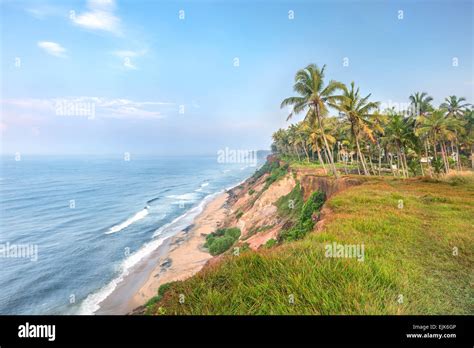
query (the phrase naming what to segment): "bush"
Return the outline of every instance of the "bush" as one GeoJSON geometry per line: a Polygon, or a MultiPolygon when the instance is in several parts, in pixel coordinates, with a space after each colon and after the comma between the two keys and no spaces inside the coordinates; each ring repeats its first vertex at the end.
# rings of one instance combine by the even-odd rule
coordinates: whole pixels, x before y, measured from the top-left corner
{"type": "Polygon", "coordinates": [[[277,244],[277,240],[273,239],[269,239],[264,245],[265,248],[270,248],[276,245],[277,244]]]}
{"type": "Polygon", "coordinates": [[[253,195],[255,192],[255,190],[251,188],[248,192],[249,195],[253,195]]]}
{"type": "Polygon", "coordinates": [[[280,197],[275,204],[277,207],[278,215],[283,218],[287,218],[294,222],[298,219],[298,215],[302,208],[304,202],[303,199],[303,193],[299,182],[297,182],[296,185],[290,193],[285,196],[280,197]]]}
{"type": "Polygon", "coordinates": [[[323,204],[326,198],[324,193],[319,191],[314,191],[308,199],[303,205],[301,209],[299,217],[295,225],[289,229],[282,231],[280,237],[284,240],[290,241],[300,239],[313,229],[314,225],[313,216],[314,212],[319,211],[323,204]]]}
{"type": "Polygon", "coordinates": [[[236,214],[236,218],[239,219],[242,217],[243,213],[241,210],[238,210],[236,214]]]}
{"type": "Polygon", "coordinates": [[[206,242],[204,245],[204,247],[208,248],[210,253],[214,256],[222,253],[228,250],[235,242],[240,236],[241,232],[239,228],[228,228],[226,229],[220,229],[206,236],[206,242]]]}
{"type": "Polygon", "coordinates": [[[271,171],[270,176],[266,178],[265,183],[264,189],[262,190],[266,190],[270,185],[283,177],[287,174],[288,170],[288,164],[283,165],[285,166],[275,168],[271,171]]]}
{"type": "Polygon", "coordinates": [[[166,291],[171,287],[174,282],[171,282],[163,284],[158,288],[157,295],[151,298],[145,305],[146,309],[147,307],[146,313],[149,314],[151,314],[149,312],[152,307],[162,299],[166,291]]]}

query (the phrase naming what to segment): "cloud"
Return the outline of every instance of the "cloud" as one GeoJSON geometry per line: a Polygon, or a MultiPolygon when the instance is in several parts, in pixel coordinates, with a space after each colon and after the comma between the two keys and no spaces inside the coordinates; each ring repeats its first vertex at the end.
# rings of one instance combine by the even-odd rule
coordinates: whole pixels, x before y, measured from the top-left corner
{"type": "Polygon", "coordinates": [[[155,101],[135,101],[127,99],[80,96],[78,97],[52,98],[50,99],[9,99],[1,100],[2,105],[29,111],[36,115],[61,117],[86,116],[90,119],[98,118],[123,119],[161,119],[167,117],[163,112],[169,111],[173,107],[174,103],[155,101]]]}
{"type": "Polygon", "coordinates": [[[27,8],[25,9],[27,13],[28,13],[35,18],[38,19],[42,20],[50,16],[54,16],[63,15],[65,11],[63,11],[58,8],[47,5],[39,5],[41,6],[27,8]]]}
{"type": "Polygon", "coordinates": [[[40,41],[37,43],[38,47],[42,48],[45,52],[51,55],[58,57],[65,58],[66,56],[65,51],[66,53],[66,49],[64,48],[59,44],[54,42],[44,41],[40,41]]]}
{"type": "Polygon", "coordinates": [[[114,0],[89,0],[87,4],[88,11],[76,15],[70,16],[73,23],[86,29],[104,31],[110,32],[119,35],[121,34],[120,27],[120,18],[114,14],[116,6],[114,0]]]}

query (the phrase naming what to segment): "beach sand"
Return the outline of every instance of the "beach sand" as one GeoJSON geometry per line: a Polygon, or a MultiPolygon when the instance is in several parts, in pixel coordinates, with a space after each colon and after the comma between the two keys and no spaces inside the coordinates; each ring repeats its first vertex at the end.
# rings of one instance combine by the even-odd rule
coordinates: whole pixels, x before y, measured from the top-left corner
{"type": "Polygon", "coordinates": [[[146,280],[135,294],[126,305],[129,313],[138,307],[143,305],[151,298],[157,294],[157,290],[161,285],[169,282],[187,279],[199,271],[212,256],[203,247],[206,235],[214,231],[222,225],[227,213],[226,203],[229,197],[228,193],[223,193],[207,204],[203,210],[195,219],[192,226],[188,229],[180,232],[176,235],[172,237],[168,252],[161,256],[146,280]]]}

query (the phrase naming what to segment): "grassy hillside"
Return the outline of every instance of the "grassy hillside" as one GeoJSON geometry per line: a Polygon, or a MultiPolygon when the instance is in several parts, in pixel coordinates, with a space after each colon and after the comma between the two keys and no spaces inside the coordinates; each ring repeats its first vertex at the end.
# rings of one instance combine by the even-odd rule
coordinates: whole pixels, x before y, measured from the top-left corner
{"type": "Polygon", "coordinates": [[[321,231],[309,233],[302,240],[284,243],[274,248],[255,251],[248,250],[238,256],[228,255],[223,261],[207,267],[195,276],[185,281],[171,284],[160,299],[149,305],[148,312],[154,314],[474,314],[474,307],[472,286],[474,257],[474,182],[471,177],[456,177],[442,181],[416,179],[372,178],[359,186],[352,187],[330,198],[325,205],[330,211],[325,217],[325,222],[321,231]],[[325,245],[333,243],[364,245],[364,261],[360,262],[355,258],[330,258],[325,256],[325,245]]]}

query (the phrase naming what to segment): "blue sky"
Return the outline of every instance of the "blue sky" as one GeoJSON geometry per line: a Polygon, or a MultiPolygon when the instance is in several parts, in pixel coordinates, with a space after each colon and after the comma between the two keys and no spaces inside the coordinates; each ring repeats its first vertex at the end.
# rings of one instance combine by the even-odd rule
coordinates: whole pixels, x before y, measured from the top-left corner
{"type": "Polygon", "coordinates": [[[226,147],[237,149],[261,149],[270,147],[272,132],[285,125],[287,111],[278,108],[282,99],[293,94],[292,84],[295,71],[310,63],[327,64],[327,78],[347,83],[354,80],[364,93],[372,93],[373,98],[384,103],[406,103],[409,95],[417,91],[428,91],[438,105],[447,95],[463,96],[473,103],[473,1],[461,1],[187,1],[116,0],[14,1],[2,0],[1,5],[1,119],[2,153],[95,154],[123,153],[184,154],[213,154],[226,147]],[[94,105],[94,117],[58,114],[58,104],[65,101],[71,105],[94,105]],[[289,11],[293,11],[295,18],[289,19],[289,11]],[[348,66],[344,66],[344,58],[348,58],[348,66]],[[184,19],[179,16],[184,10],[184,19]]]}

